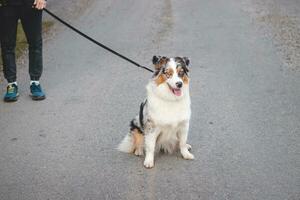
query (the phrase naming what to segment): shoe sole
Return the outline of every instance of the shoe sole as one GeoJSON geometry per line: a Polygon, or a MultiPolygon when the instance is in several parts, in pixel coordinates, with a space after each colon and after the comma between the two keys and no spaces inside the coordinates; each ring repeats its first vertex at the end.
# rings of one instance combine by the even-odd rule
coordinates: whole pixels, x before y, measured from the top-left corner
{"type": "Polygon", "coordinates": [[[18,100],[19,94],[16,94],[18,95],[14,98],[4,98],[4,102],[8,102],[8,103],[12,102],[16,102],[18,100]]]}
{"type": "Polygon", "coordinates": [[[36,101],[40,101],[45,99],[47,97],[45,96],[31,96],[32,100],[36,101]]]}

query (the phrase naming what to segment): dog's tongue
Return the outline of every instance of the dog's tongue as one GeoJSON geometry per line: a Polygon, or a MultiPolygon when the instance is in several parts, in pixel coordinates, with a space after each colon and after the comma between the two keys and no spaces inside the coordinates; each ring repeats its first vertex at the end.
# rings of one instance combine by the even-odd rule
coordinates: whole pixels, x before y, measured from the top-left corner
{"type": "Polygon", "coordinates": [[[181,96],[181,89],[173,89],[173,93],[177,96],[181,96]]]}

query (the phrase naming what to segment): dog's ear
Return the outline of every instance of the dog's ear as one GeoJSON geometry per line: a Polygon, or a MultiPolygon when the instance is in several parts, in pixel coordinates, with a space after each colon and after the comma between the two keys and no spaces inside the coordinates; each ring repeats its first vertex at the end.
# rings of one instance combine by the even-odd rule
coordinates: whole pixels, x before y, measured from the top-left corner
{"type": "Polygon", "coordinates": [[[187,72],[189,72],[188,66],[190,63],[190,62],[189,58],[185,57],[175,57],[175,61],[179,64],[180,64],[180,65],[184,70],[187,75],[187,72]]]}
{"type": "Polygon", "coordinates": [[[155,65],[158,64],[159,60],[160,60],[161,56],[158,56],[154,55],[152,59],[152,63],[155,65]]]}
{"type": "Polygon", "coordinates": [[[175,57],[175,61],[180,64],[182,68],[183,68],[185,73],[187,74],[189,71],[188,66],[190,62],[189,58],[185,57],[175,57]]]}
{"type": "Polygon", "coordinates": [[[184,57],[182,58],[186,65],[187,66],[189,66],[190,62],[190,59],[188,57],[184,57]]]}
{"type": "Polygon", "coordinates": [[[152,61],[154,65],[155,71],[159,71],[163,68],[161,67],[164,67],[168,61],[168,58],[164,56],[153,56],[152,61]]]}

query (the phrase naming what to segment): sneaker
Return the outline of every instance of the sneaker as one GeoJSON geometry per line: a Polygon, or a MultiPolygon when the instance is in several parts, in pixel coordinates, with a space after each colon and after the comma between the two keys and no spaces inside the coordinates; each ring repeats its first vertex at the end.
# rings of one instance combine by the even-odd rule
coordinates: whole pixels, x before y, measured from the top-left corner
{"type": "Polygon", "coordinates": [[[45,94],[42,89],[40,84],[32,83],[30,86],[31,96],[33,100],[44,100],[46,96],[45,95],[45,94]]]}
{"type": "Polygon", "coordinates": [[[18,92],[18,86],[14,83],[10,84],[8,84],[7,89],[7,91],[4,97],[4,101],[7,102],[13,102],[18,100],[19,93],[18,92]]]}

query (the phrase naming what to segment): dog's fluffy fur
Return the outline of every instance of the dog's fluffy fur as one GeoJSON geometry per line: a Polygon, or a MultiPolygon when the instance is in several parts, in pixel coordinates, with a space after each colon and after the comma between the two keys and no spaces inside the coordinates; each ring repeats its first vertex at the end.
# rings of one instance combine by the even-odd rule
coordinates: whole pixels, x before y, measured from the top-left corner
{"type": "Polygon", "coordinates": [[[152,60],[155,68],[155,71],[153,77],[147,85],[147,98],[141,105],[139,115],[132,120],[130,126],[130,131],[121,142],[118,147],[121,152],[132,153],[139,156],[145,154],[144,166],[151,169],[154,165],[154,152],[161,150],[170,153],[174,152],[174,150],[179,149],[184,159],[194,159],[194,157],[188,150],[192,147],[186,143],[188,134],[190,115],[191,117],[188,70],[189,59],[185,57],[179,57],[171,58],[158,56],[154,56],[152,60]]]}

